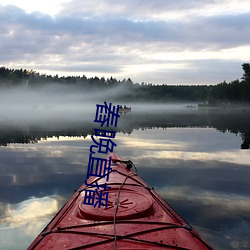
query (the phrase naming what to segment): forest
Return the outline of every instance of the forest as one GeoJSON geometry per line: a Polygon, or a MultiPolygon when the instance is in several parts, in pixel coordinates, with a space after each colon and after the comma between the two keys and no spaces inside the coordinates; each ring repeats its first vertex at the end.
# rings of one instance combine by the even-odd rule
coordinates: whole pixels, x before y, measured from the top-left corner
{"type": "Polygon", "coordinates": [[[118,80],[112,77],[106,79],[103,77],[92,77],[88,78],[84,75],[80,76],[64,76],[60,77],[57,75],[54,76],[45,74],[41,74],[33,70],[19,69],[11,69],[3,67],[0,67],[0,88],[13,88],[18,87],[30,89],[34,89],[51,85],[51,84],[64,85],[79,89],[79,91],[87,92],[90,90],[97,90],[99,91],[117,88],[119,89],[118,94],[113,97],[114,102],[116,100],[131,102],[141,101],[154,102],[175,102],[179,101],[188,102],[199,102],[201,106],[215,106],[237,104],[250,104],[250,64],[247,63],[242,64],[243,74],[242,78],[228,82],[224,81],[215,85],[167,85],[169,84],[156,85],[149,83],[134,83],[130,78],[121,80],[118,80]]]}

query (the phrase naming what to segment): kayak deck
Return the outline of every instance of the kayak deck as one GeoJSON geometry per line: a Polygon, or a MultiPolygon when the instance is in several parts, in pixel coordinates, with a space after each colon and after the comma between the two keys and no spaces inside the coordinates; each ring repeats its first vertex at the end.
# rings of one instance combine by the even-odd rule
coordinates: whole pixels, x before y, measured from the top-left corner
{"type": "Polygon", "coordinates": [[[125,249],[213,249],[203,241],[197,232],[186,222],[149,186],[131,170],[132,165],[130,161],[125,161],[116,154],[112,152],[107,158],[111,157],[111,164],[112,170],[108,172],[109,176],[108,181],[101,177],[90,177],[86,183],[92,184],[92,187],[84,184],[76,191],[72,197],[38,236],[28,249],[125,249]],[[94,185],[96,182],[100,186],[107,185],[112,188],[106,190],[109,194],[107,207],[103,206],[94,206],[84,204],[86,190],[90,191],[95,189],[94,185]]]}

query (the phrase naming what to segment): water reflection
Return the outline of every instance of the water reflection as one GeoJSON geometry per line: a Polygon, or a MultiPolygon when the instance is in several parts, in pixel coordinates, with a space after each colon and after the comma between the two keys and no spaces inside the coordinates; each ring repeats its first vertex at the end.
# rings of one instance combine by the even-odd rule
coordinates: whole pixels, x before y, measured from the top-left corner
{"type": "Polygon", "coordinates": [[[250,178],[250,156],[249,151],[243,151],[235,148],[240,141],[240,137],[227,132],[223,133],[209,128],[190,128],[186,129],[176,128],[163,130],[159,129],[151,131],[141,130],[134,132],[133,136],[128,137],[124,136],[120,137],[121,144],[127,148],[126,157],[134,159],[139,170],[139,175],[143,177],[150,185],[154,186],[157,192],[167,201],[185,218],[194,225],[205,238],[217,249],[249,249],[250,245],[250,217],[249,213],[250,209],[250,200],[249,196],[250,190],[249,182],[250,178]]]}
{"type": "Polygon", "coordinates": [[[29,245],[31,239],[37,236],[37,230],[42,230],[46,224],[48,220],[52,218],[62,205],[60,201],[60,197],[50,196],[52,197],[34,198],[34,197],[16,204],[4,204],[4,212],[0,219],[0,241],[2,245],[3,249],[23,249],[24,247],[29,245]]]}
{"type": "MultiPolygon", "coordinates": [[[[8,227],[14,228],[19,227],[25,224],[30,224],[31,221],[36,221],[41,222],[41,221],[43,217],[47,217],[48,215],[52,215],[58,211],[59,207],[58,208],[58,203],[56,199],[52,197],[49,197],[37,198],[34,197],[16,204],[8,204],[5,208],[5,217],[2,219],[0,221],[2,224],[10,226],[8,227]]],[[[30,228],[25,228],[25,232],[30,234],[31,233],[30,228]]]]}
{"type": "MultiPolygon", "coordinates": [[[[205,128],[209,127],[218,130],[223,133],[227,131],[241,136],[242,140],[240,143],[239,148],[248,149],[250,144],[250,109],[240,110],[202,110],[197,109],[187,110],[182,108],[173,110],[169,109],[144,109],[143,111],[135,108],[130,114],[121,115],[116,131],[129,134],[138,129],[167,128],[188,128],[201,127],[205,128]]],[[[93,121],[94,113],[89,113],[85,115],[81,114],[74,116],[72,120],[63,121],[62,119],[53,118],[41,120],[18,120],[18,124],[15,120],[5,120],[0,122],[0,145],[6,146],[12,143],[36,143],[40,140],[55,137],[65,136],[80,137],[86,137],[94,134],[93,129],[95,125],[93,121]]]]}
{"type": "MultiPolygon", "coordinates": [[[[139,113],[135,112],[121,117],[115,141],[117,145],[116,151],[125,159],[130,159],[136,164],[140,176],[150,185],[190,223],[217,249],[250,249],[250,200],[249,196],[250,192],[249,180],[250,176],[250,157],[249,150],[241,150],[240,146],[250,126],[249,118],[242,116],[229,114],[224,116],[216,112],[212,114],[195,110],[185,114],[181,111],[173,112],[168,112],[163,116],[159,114],[139,113]]],[[[0,232],[1,249],[25,249],[59,208],[85,180],[90,147],[92,141],[89,135],[93,133],[95,125],[85,120],[85,124],[80,121],[62,123],[50,122],[47,127],[43,125],[27,125],[25,132],[23,126],[1,127],[0,138],[4,138],[5,146],[0,148],[0,232]],[[24,135],[32,140],[33,144],[21,144],[26,141],[19,140],[24,135]]]]}

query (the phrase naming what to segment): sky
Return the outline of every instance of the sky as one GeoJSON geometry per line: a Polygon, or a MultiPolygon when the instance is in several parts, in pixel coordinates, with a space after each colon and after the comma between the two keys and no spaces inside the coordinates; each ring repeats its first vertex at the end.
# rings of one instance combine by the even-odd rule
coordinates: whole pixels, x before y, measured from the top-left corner
{"type": "Polygon", "coordinates": [[[63,76],[83,76],[92,77],[96,76],[108,78],[112,76],[120,80],[130,78],[137,83],[170,84],[216,84],[225,80],[230,81],[241,78],[243,74],[241,65],[246,62],[250,62],[250,0],[244,0],[224,0],[177,0],[128,0],[124,1],[110,0],[45,0],[41,1],[27,0],[0,0],[0,67],[19,69],[32,69],[40,73],[63,76]]]}

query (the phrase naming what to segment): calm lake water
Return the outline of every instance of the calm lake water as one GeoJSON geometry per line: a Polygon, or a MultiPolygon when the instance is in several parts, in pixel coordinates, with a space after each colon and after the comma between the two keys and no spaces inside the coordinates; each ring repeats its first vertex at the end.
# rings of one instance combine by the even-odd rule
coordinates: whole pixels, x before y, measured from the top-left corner
{"type": "MultiPolygon", "coordinates": [[[[125,159],[131,159],[137,167],[140,176],[151,186],[211,244],[216,249],[250,249],[250,152],[249,148],[250,136],[250,110],[200,110],[196,108],[188,109],[182,106],[137,107],[135,104],[132,113],[122,114],[118,122],[117,134],[114,140],[117,145],[115,151],[125,159]]],[[[93,143],[90,136],[99,125],[93,122],[95,115],[95,108],[79,113],[67,110],[55,114],[52,107],[46,107],[49,111],[44,112],[43,108],[33,107],[30,111],[31,115],[11,117],[0,118],[0,239],[1,249],[25,249],[73,193],[85,181],[89,155],[89,148],[93,143]],[[40,115],[33,116],[34,111],[40,115]]]]}

